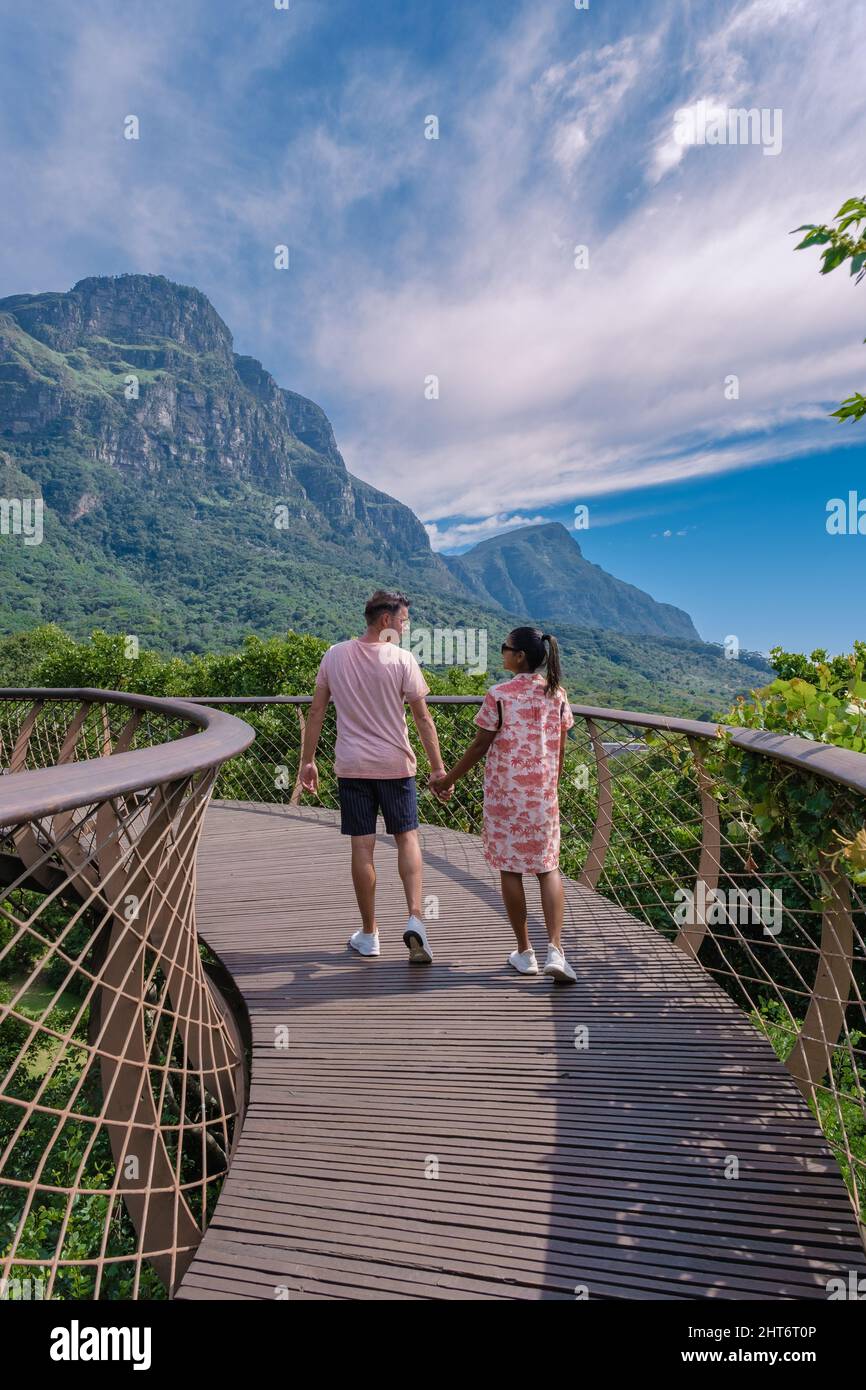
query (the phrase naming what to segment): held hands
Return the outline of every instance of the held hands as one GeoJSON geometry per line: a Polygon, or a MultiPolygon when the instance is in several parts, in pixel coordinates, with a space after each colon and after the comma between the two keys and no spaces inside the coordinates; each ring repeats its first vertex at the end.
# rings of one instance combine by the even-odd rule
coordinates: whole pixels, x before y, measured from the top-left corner
{"type": "Polygon", "coordinates": [[[301,785],[304,790],[312,794],[317,794],[319,785],[318,769],[315,761],[311,761],[303,764],[301,771],[301,785]]]}
{"type": "Polygon", "coordinates": [[[450,800],[453,794],[453,785],[447,773],[443,770],[430,774],[428,781],[428,785],[433,793],[439,801],[444,803],[450,800]]]}

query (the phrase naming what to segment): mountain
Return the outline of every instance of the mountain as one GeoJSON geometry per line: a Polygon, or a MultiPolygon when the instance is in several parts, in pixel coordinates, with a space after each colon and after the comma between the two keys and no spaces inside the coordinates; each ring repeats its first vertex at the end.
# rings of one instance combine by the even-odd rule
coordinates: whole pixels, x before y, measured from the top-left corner
{"type": "Polygon", "coordinates": [[[560,522],[522,527],[481,542],[458,557],[446,557],[456,577],[460,578],[480,600],[497,603],[509,611],[525,613],[528,619],[549,623],[564,622],[581,627],[600,628],[628,634],[700,640],[690,617],[682,609],[654,601],[648,594],[618,579],[585,559],[574,538],[560,522]]]}
{"type": "Polygon", "coordinates": [[[414,623],[487,628],[493,649],[509,627],[530,616],[556,623],[571,661],[576,696],[650,694],[667,708],[720,709],[751,682],[715,649],[699,642],[688,618],[590,565],[563,527],[551,526],[499,538],[457,558],[433,553],[425,529],[409,507],[348,473],[326,416],[317,404],[279,385],[257,360],[234,353],[230,331],[201,291],[146,274],[82,279],[69,292],[17,295],[0,300],[0,497],[44,500],[44,540],[27,546],[20,535],[0,535],[0,633],[22,632],[50,620],[81,638],[97,626],[137,635],[143,644],[170,654],[231,650],[250,632],[265,636],[291,628],[335,640],[356,631],[368,592],[384,583],[410,593],[414,623]]]}
{"type": "MultiPolygon", "coordinates": [[[[156,276],[126,275],[81,280],[68,294],[22,295],[0,300],[0,455],[46,500],[46,545],[15,549],[17,600],[4,618],[8,626],[53,616],[73,627],[107,621],[162,640],[168,647],[202,648],[221,633],[279,629],[304,620],[325,621],[343,601],[358,606],[359,596],[395,571],[420,599],[445,602],[450,622],[465,608],[466,591],[430,546],[425,529],[409,508],[347,472],[325,413],[312,401],[279,387],[258,361],[233,353],[231,333],[202,293],[156,276]],[[48,579],[69,569],[75,578],[64,595],[48,579]]],[[[7,574],[13,552],[3,545],[7,574]]]]}

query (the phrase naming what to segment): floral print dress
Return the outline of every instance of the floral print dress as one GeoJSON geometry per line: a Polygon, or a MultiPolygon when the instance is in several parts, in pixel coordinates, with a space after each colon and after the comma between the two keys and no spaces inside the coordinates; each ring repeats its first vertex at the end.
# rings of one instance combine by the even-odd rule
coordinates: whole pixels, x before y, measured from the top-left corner
{"type": "Polygon", "coordinates": [[[495,869],[521,873],[541,873],[559,867],[560,825],[557,784],[561,730],[571,728],[574,722],[565,691],[561,687],[552,695],[545,694],[545,677],[538,673],[520,673],[490,688],[474,721],[480,728],[499,731],[486,753],[482,847],[487,861],[495,869]]]}

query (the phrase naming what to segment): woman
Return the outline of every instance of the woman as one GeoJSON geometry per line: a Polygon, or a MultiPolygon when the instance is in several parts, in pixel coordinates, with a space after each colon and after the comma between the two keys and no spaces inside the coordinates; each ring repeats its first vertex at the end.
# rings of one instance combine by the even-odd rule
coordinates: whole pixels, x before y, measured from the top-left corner
{"type": "Polygon", "coordinates": [[[490,688],[474,721],[479,731],[470,747],[449,771],[430,780],[436,794],[446,793],[479,759],[486,757],[484,788],[483,850],[488,863],[499,872],[504,903],[518,946],[508,957],[508,963],[521,974],[538,975],[538,963],[529,940],[523,874],[537,875],[549,945],[544,973],[564,983],[574,983],[577,977],[562,953],[561,938],[564,913],[564,895],[559,869],[560,829],[558,791],[567,732],[574,722],[561,680],[559,653],[555,637],[528,626],[513,629],[501,649],[504,667],[511,677],[490,688]]]}

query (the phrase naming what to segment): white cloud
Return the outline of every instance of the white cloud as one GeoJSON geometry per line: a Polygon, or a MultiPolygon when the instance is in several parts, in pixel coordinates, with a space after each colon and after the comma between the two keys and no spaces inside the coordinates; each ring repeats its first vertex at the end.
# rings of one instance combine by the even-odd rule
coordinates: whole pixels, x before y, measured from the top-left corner
{"type": "MultiPolygon", "coordinates": [[[[208,88],[188,86],[184,63],[199,62],[202,37],[211,34],[210,3],[153,4],[161,22],[134,26],[107,0],[95,0],[86,17],[52,10],[52,34],[60,46],[26,78],[33,96],[10,90],[1,228],[6,246],[5,294],[32,286],[65,288],[79,275],[128,269],[159,271],[205,289],[239,338],[285,384],[338,409],[338,434],[350,467],[430,519],[467,516],[483,536],[500,515],[528,517],[557,502],[738,468],[856,441],[825,410],[866,380],[863,297],[842,273],[822,279],[814,252],[794,253],[789,228],[833,214],[860,168],[862,77],[856,0],[749,0],[733,5],[671,3],[660,22],[653,7],[628,7],[619,38],[598,48],[584,17],[528,3],[519,21],[478,45],[464,44],[459,65],[435,78],[400,52],[358,48],[306,122],[267,125],[258,143],[239,140],[257,109],[260,82],[294,60],[299,38],[280,14],[246,13],[239,38],[207,59],[208,88]],[[674,111],[709,94],[719,103],[784,109],[785,145],[777,160],[750,146],[684,150],[671,140],[674,111]],[[272,246],[285,239],[293,249],[293,271],[282,278],[268,268],[272,246]],[[118,122],[141,108],[143,140],[123,142],[118,122]],[[423,115],[440,114],[441,140],[423,140],[423,115]],[[590,269],[574,269],[574,245],[589,245],[590,269]],[[424,399],[424,378],[440,376],[439,400],[424,399]],[[724,399],[728,375],[739,377],[739,400],[724,399]]],[[[433,532],[436,545],[460,544],[450,523],[433,532]]]]}
{"type": "Polygon", "coordinates": [[[528,516],[513,514],[500,513],[472,522],[465,522],[442,526],[432,523],[427,524],[426,528],[432,548],[437,551],[465,546],[519,527],[544,523],[549,519],[542,515],[528,516]]]}
{"type": "Polygon", "coordinates": [[[683,63],[683,89],[664,121],[697,93],[718,92],[717,101],[785,108],[785,149],[772,161],[754,146],[705,147],[680,164],[676,176],[647,191],[642,172],[659,153],[659,121],[653,101],[659,66],[676,61],[670,50],[637,43],[616,103],[593,122],[580,115],[581,80],[587,110],[595,110],[591,64],[548,63],[530,84],[533,101],[520,104],[506,53],[500,55],[518,137],[504,142],[497,88],[470,103],[478,150],[495,165],[494,189],[476,159],[451,160],[449,196],[460,220],[448,243],[459,254],[438,258],[419,216],[415,254],[386,280],[360,284],[338,310],[322,305],[312,346],[322,368],[352,401],[357,423],[343,443],[351,467],[411,503],[423,516],[489,516],[491,493],[503,509],[533,506],[740,468],[855,442],[826,412],[866,378],[862,299],[844,276],[821,278],[815,255],[794,252],[789,228],[830,215],[851,191],[852,171],[858,167],[859,129],[849,114],[861,88],[860,60],[849,40],[857,9],[849,0],[837,0],[832,25],[809,7],[780,1],[703,12],[703,35],[683,63]],[[554,127],[552,159],[538,163],[550,146],[549,114],[566,93],[570,104],[554,127]],[[574,270],[571,249],[578,242],[590,245],[590,270],[574,270]],[[440,399],[425,400],[422,382],[432,372],[440,377],[440,399]],[[723,385],[731,373],[739,377],[740,399],[726,400],[723,385]],[[605,167],[618,160],[615,185],[605,167]]]}
{"type": "Polygon", "coordinates": [[[626,96],[657,51],[661,37],[657,34],[649,37],[640,45],[633,35],[598,50],[589,49],[568,63],[558,62],[547,68],[535,84],[533,90],[543,115],[553,121],[551,148],[553,158],[563,172],[570,174],[591,144],[602,136],[616,120],[626,96]]]}
{"type": "MultiPolygon", "coordinates": [[[[677,113],[695,109],[703,102],[708,120],[720,116],[744,98],[748,107],[767,105],[766,101],[753,101],[752,97],[759,86],[765,93],[774,79],[773,50],[778,42],[777,29],[784,24],[784,36],[806,44],[808,30],[818,25],[820,14],[810,0],[745,0],[701,38],[693,64],[684,66],[682,80],[690,83],[690,87],[662,118],[656,143],[648,163],[648,178],[655,183],[680,164],[689,147],[675,139],[677,113]]],[[[768,103],[778,108],[779,100],[768,103]]]]}

